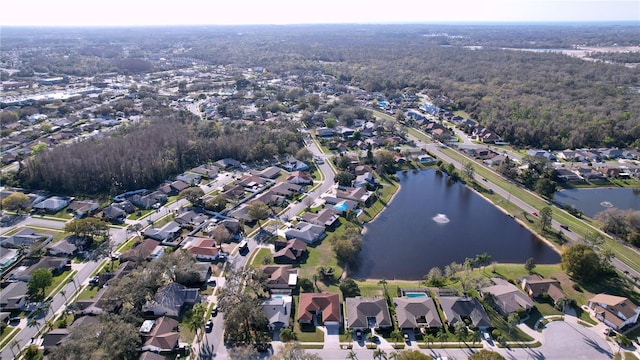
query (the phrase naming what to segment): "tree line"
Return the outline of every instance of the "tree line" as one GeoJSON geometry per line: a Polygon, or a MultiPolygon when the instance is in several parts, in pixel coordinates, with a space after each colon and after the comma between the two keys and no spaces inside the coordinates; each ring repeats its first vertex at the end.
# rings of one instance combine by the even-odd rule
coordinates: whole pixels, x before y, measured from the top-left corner
{"type": "Polygon", "coordinates": [[[78,195],[117,194],[125,191],[143,188],[152,188],[180,173],[195,166],[229,157],[248,162],[270,160],[287,154],[294,155],[302,145],[302,138],[293,124],[284,122],[278,123],[225,125],[209,122],[187,122],[177,114],[151,118],[148,122],[121,129],[110,136],[94,138],[41,152],[34,157],[21,162],[16,178],[22,187],[47,190],[60,194],[78,195]]]}

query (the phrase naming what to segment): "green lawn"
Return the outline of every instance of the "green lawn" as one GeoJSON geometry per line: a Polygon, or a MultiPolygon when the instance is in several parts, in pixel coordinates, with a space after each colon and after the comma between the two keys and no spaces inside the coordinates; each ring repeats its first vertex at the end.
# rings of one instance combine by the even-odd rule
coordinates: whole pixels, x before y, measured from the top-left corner
{"type": "Polygon", "coordinates": [[[127,217],[130,220],[137,220],[145,218],[148,215],[156,210],[150,209],[146,210],[139,210],[134,212],[127,217]]]}
{"type": "Polygon", "coordinates": [[[78,296],[77,300],[88,300],[93,298],[97,293],[100,289],[98,286],[94,286],[90,285],[91,286],[86,286],[78,296]]]}
{"type": "Polygon", "coordinates": [[[260,248],[257,253],[254,254],[256,255],[252,255],[252,260],[250,264],[251,266],[256,267],[263,265],[263,258],[267,257],[268,258],[272,260],[273,260],[273,254],[272,254],[270,249],[268,248],[260,248]]]}
{"type": "Polygon", "coordinates": [[[51,285],[46,288],[45,291],[45,298],[51,296],[53,291],[55,291],[68,276],[72,276],[77,272],[67,269],[55,276],[53,278],[51,285]]]}
{"type": "Polygon", "coordinates": [[[365,223],[370,221],[386,207],[388,203],[399,188],[399,184],[394,180],[390,177],[384,175],[381,179],[382,188],[378,190],[379,197],[371,206],[367,207],[359,217],[360,220],[365,223]]]}

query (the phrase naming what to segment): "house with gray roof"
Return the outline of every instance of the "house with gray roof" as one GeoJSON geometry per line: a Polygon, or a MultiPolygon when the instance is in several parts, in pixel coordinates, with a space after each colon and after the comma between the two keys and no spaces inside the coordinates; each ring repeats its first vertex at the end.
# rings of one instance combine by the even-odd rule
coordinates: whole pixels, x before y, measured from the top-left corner
{"type": "Polygon", "coordinates": [[[263,301],[262,307],[269,322],[268,328],[275,333],[278,332],[282,328],[288,327],[291,316],[291,311],[292,297],[288,295],[278,295],[278,297],[272,297],[263,301]]]}
{"type": "Polygon", "coordinates": [[[428,297],[408,297],[405,296],[393,298],[394,305],[396,310],[396,317],[399,329],[403,329],[436,328],[442,328],[442,323],[439,317],[437,309],[434,300],[428,297]]]}
{"type": "Polygon", "coordinates": [[[385,298],[380,298],[376,297],[372,298],[361,297],[345,298],[346,306],[346,324],[348,329],[366,329],[389,328],[393,326],[388,306],[385,298]]]}
{"type": "Polygon", "coordinates": [[[533,301],[515,285],[501,278],[490,278],[494,285],[483,288],[479,290],[483,297],[490,293],[491,295],[492,301],[497,311],[504,316],[506,316],[521,309],[527,311],[531,310],[534,306],[533,301]]]}
{"type": "Polygon", "coordinates": [[[298,239],[303,241],[308,244],[310,244],[316,241],[320,240],[326,236],[325,231],[325,227],[321,225],[316,225],[312,224],[302,221],[297,223],[295,228],[288,229],[284,232],[286,239],[298,239]]]}
{"type": "Polygon", "coordinates": [[[490,328],[492,325],[489,317],[485,310],[477,299],[472,297],[442,296],[438,298],[445,316],[445,320],[451,328],[455,323],[469,319],[473,326],[482,329],[490,328]]]}
{"type": "Polygon", "coordinates": [[[181,228],[179,223],[175,221],[172,221],[159,228],[150,228],[144,231],[143,235],[146,237],[162,242],[162,243],[169,242],[177,237],[181,232],[181,228]]]}
{"type": "Polygon", "coordinates": [[[17,281],[11,283],[1,290],[0,291],[0,311],[8,311],[21,310],[25,305],[27,301],[28,297],[28,291],[27,282],[17,281]]]}
{"type": "Polygon", "coordinates": [[[29,247],[40,240],[44,244],[46,244],[52,240],[53,236],[49,234],[44,234],[38,233],[34,230],[29,228],[22,228],[14,234],[10,236],[0,236],[0,246],[8,248],[19,248],[22,246],[29,247]]]}
{"type": "Polygon", "coordinates": [[[42,201],[34,205],[33,209],[38,211],[42,211],[53,214],[63,209],[69,205],[69,199],[61,197],[53,196],[42,201]]]}
{"type": "Polygon", "coordinates": [[[178,317],[185,304],[194,304],[200,300],[199,292],[197,288],[187,288],[186,286],[173,282],[159,289],[153,299],[148,301],[142,308],[143,313],[148,315],[178,317]]]}

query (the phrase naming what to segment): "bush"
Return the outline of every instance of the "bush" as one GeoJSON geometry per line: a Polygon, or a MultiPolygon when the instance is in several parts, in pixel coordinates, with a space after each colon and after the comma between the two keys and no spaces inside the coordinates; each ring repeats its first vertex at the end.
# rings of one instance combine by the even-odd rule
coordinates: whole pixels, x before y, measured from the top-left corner
{"type": "Polygon", "coordinates": [[[574,283],[572,286],[572,287],[575,291],[582,292],[582,290],[579,284],[578,283],[574,283]]]}

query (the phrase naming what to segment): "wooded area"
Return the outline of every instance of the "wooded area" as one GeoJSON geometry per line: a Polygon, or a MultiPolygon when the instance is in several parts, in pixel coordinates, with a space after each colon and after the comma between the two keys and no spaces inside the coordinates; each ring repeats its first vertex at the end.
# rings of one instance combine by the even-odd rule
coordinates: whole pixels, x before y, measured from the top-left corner
{"type": "Polygon", "coordinates": [[[86,195],[107,194],[114,195],[127,190],[156,187],[162,182],[193,167],[227,157],[234,158],[239,161],[251,161],[272,160],[275,156],[294,155],[302,145],[302,139],[294,125],[285,123],[273,124],[222,125],[218,123],[184,123],[171,116],[155,118],[147,123],[133,126],[119,132],[113,136],[87,140],[67,146],[60,146],[39,154],[26,162],[17,175],[24,186],[47,190],[60,194],[82,194],[86,195]]]}

